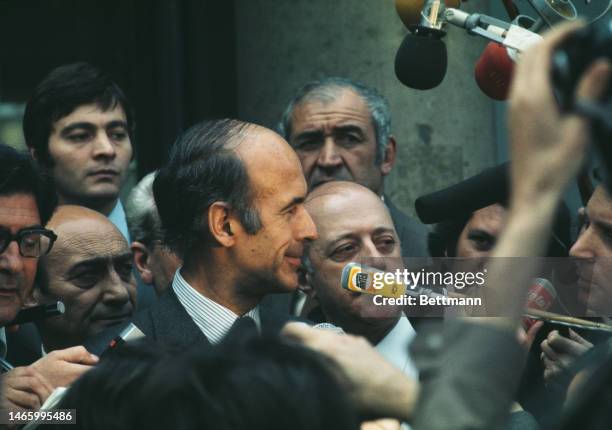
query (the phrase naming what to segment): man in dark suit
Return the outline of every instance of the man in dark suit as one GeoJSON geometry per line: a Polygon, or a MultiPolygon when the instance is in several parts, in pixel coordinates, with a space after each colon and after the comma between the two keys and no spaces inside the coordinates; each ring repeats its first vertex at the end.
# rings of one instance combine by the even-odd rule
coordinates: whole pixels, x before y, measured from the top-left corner
{"type": "Polygon", "coordinates": [[[250,317],[262,333],[278,331],[289,317],[262,310],[258,306],[265,294],[291,292],[297,288],[299,268],[305,242],[317,238],[316,229],[303,204],[307,191],[307,186],[297,157],[291,147],[277,134],[262,127],[234,120],[217,120],[198,123],[181,135],[172,149],[168,164],[159,171],[153,185],[154,194],[168,246],[183,258],[183,265],[175,274],[171,288],[150,308],[135,317],[134,323],[148,338],[187,346],[196,343],[219,343],[239,317],[250,317]]]}
{"type": "Polygon", "coordinates": [[[399,210],[384,193],[384,179],[393,169],[396,159],[397,143],[390,131],[391,119],[388,103],[376,90],[346,78],[331,77],[319,81],[311,81],[300,88],[287,106],[278,127],[280,134],[288,141],[298,154],[310,191],[325,182],[336,180],[355,182],[368,188],[380,196],[389,209],[402,246],[402,256],[407,257],[427,257],[426,235],[428,229],[399,210]]]}

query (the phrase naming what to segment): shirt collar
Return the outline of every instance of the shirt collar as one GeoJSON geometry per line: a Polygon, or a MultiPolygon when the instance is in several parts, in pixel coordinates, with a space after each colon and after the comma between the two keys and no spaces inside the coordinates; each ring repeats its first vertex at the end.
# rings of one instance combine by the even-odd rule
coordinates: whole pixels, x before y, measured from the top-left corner
{"type": "Polygon", "coordinates": [[[5,358],[7,353],[7,344],[5,328],[3,327],[1,328],[0,329],[0,357],[5,358]]]}
{"type": "MultiPolygon", "coordinates": [[[[213,300],[206,297],[189,285],[182,276],[178,269],[174,277],[172,287],[178,299],[194,322],[212,344],[219,343],[229,331],[234,323],[240,316],[213,300]]],[[[258,305],[244,315],[253,319],[259,331],[261,332],[261,323],[259,309],[258,305]]]]}
{"type": "Polygon", "coordinates": [[[409,346],[416,334],[416,333],[409,320],[403,315],[390,332],[376,345],[375,349],[388,361],[396,367],[400,369],[407,375],[415,377],[418,375],[418,371],[409,354],[409,346]]]}
{"type": "Polygon", "coordinates": [[[127,224],[125,212],[122,204],[120,200],[121,199],[117,199],[117,203],[107,218],[113,223],[126,239],[128,243],[131,243],[129,232],[127,224]]]}

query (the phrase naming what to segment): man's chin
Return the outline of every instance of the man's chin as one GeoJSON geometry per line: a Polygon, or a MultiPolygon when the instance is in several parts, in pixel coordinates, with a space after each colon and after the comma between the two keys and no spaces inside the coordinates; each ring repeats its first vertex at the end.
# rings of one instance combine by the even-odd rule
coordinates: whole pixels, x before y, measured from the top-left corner
{"type": "Polygon", "coordinates": [[[8,323],[14,320],[18,313],[20,308],[20,304],[13,301],[9,302],[4,301],[0,300],[0,326],[4,327],[8,323]]]}

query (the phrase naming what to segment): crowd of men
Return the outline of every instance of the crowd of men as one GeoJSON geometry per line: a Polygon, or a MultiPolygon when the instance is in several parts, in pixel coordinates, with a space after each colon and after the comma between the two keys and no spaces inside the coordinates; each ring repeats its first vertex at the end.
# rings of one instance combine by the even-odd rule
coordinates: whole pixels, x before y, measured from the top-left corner
{"type": "MultiPolygon", "coordinates": [[[[573,24],[556,29],[521,59],[514,79],[509,106],[511,162],[417,200],[416,209],[423,223],[403,213],[385,192],[385,179],[394,167],[399,143],[392,134],[389,104],[375,90],[350,79],[333,77],[304,84],[287,105],[276,131],[236,119],[203,120],[177,136],[166,163],[134,187],[124,205],[119,198],[133,155],[134,114],[123,91],[107,74],[86,63],[67,64],[50,72],[34,91],[26,107],[23,125],[28,154],[0,144],[0,352],[2,368],[0,410],[35,411],[42,407],[76,411],[76,426],[85,429],[196,428],[229,429],[468,429],[609,428],[612,418],[606,404],[611,392],[612,363],[607,336],[593,338],[541,322],[522,328],[522,311],[540,256],[571,256],[581,261],[577,294],[592,316],[606,319],[612,306],[612,264],[612,197],[598,185],[581,214],[586,220],[573,244],[563,192],[582,167],[591,138],[588,120],[558,110],[550,83],[550,59],[555,47],[577,27],[573,24]],[[414,258],[453,257],[477,259],[488,270],[488,318],[408,318],[406,308],[376,306],[372,296],[341,287],[345,265],[362,261],[379,270],[392,271],[414,258]],[[22,309],[63,302],[62,313],[22,324],[14,322],[22,309]],[[135,327],[141,334],[139,339],[123,343],[118,336],[135,327]]],[[[582,77],[576,96],[593,102],[603,95],[612,68],[599,60],[582,77]]]]}

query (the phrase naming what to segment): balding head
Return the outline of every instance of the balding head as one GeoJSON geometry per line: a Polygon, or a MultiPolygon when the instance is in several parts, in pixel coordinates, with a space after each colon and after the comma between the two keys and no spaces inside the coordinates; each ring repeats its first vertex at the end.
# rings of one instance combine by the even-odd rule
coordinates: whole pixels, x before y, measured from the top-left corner
{"type": "Polygon", "coordinates": [[[336,215],[343,215],[343,218],[347,218],[346,214],[353,214],[359,212],[365,207],[371,208],[380,213],[382,217],[386,216],[391,219],[387,208],[379,196],[369,189],[364,186],[353,182],[339,181],[328,182],[316,188],[308,194],[306,201],[306,207],[313,218],[319,216],[328,217],[336,215]]]}
{"type": "Polygon", "coordinates": [[[399,308],[374,306],[370,295],[350,292],[341,288],[342,269],[351,261],[373,266],[389,271],[400,267],[402,263],[399,240],[387,208],[379,197],[366,187],[350,182],[329,182],[318,187],[308,195],[305,205],[307,210],[313,219],[320,236],[311,243],[307,251],[306,267],[308,272],[305,287],[314,293],[322,307],[328,321],[340,326],[348,332],[368,336],[379,329],[383,331],[394,323],[400,312],[399,308]]]}
{"type": "Polygon", "coordinates": [[[108,327],[122,322],[133,313],[135,302],[135,283],[132,273],[132,259],[128,245],[121,233],[106,217],[95,211],[83,207],[67,205],[58,207],[47,226],[55,231],[58,238],[51,252],[41,260],[35,298],[40,304],[60,300],[64,302],[66,311],[64,315],[39,322],[38,326],[47,350],[63,348],[82,343],[86,338],[108,327]]]}

